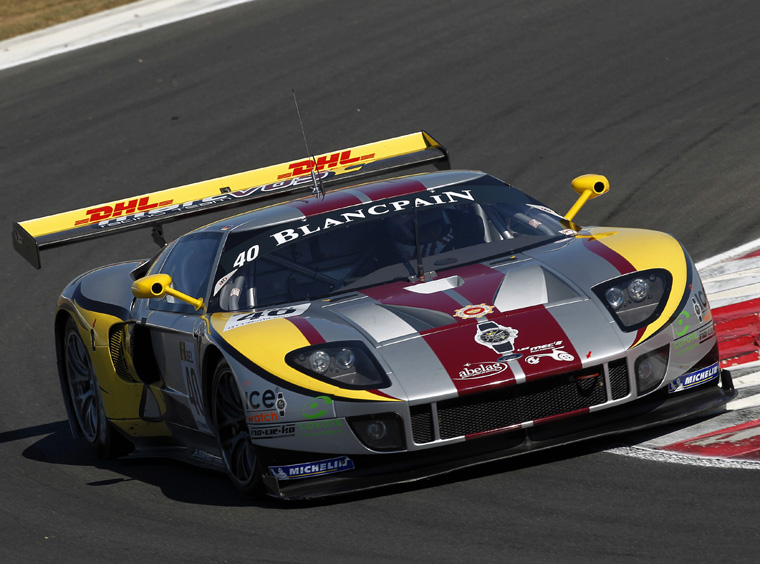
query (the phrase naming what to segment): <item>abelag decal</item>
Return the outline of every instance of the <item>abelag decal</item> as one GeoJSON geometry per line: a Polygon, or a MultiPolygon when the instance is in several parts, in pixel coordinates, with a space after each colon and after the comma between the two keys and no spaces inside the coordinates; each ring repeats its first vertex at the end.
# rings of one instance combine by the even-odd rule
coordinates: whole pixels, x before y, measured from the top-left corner
{"type": "MultiPolygon", "coordinates": [[[[357,164],[361,161],[369,160],[375,158],[375,153],[368,154],[356,157],[352,157],[351,150],[347,150],[321,156],[316,159],[316,172],[340,166],[345,167],[353,164],[357,164]]],[[[314,159],[304,159],[304,160],[292,163],[287,167],[291,170],[286,173],[278,175],[278,180],[301,176],[310,174],[315,166],[314,159]]]]}
{"type": "Polygon", "coordinates": [[[472,380],[490,377],[497,375],[507,370],[510,367],[505,363],[500,362],[488,362],[466,363],[457,376],[452,378],[456,380],[472,380]]]}
{"type": "Polygon", "coordinates": [[[352,460],[346,456],[343,456],[335,458],[286,466],[269,466],[268,469],[271,475],[280,480],[286,480],[307,478],[350,470],[355,468],[352,460]]]}
{"type": "Polygon", "coordinates": [[[719,363],[716,363],[708,367],[679,377],[669,384],[668,389],[668,393],[677,393],[714,380],[718,378],[719,374],[719,363]]]}

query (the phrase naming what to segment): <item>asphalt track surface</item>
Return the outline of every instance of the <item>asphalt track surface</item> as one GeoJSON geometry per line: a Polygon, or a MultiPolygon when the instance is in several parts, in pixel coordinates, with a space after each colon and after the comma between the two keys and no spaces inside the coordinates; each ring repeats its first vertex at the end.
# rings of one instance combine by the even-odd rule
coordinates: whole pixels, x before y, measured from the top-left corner
{"type": "MultiPolygon", "coordinates": [[[[620,2],[592,0],[356,2],[260,0],[196,19],[0,72],[0,211],[9,236],[12,222],[302,157],[304,150],[290,90],[296,88],[311,149],[320,153],[426,128],[448,147],[455,167],[484,169],[524,189],[562,212],[572,205],[571,177],[591,171],[609,175],[613,191],[587,205],[576,218],[579,223],[655,228],[677,235],[697,261],[760,236],[757,189],[760,176],[760,4],[754,1],[695,0],[620,2]]],[[[489,465],[441,479],[323,503],[243,503],[221,475],[166,461],[102,462],[70,436],[56,378],[51,324],[57,293],[77,274],[107,262],[153,254],[149,233],[140,231],[44,253],[38,273],[13,252],[9,237],[0,249],[3,263],[0,440],[0,561],[5,562],[618,562],[756,562],[760,553],[758,471],[665,464],[613,455],[594,443],[489,465]]],[[[200,223],[196,220],[166,226],[171,238],[200,223]]]]}

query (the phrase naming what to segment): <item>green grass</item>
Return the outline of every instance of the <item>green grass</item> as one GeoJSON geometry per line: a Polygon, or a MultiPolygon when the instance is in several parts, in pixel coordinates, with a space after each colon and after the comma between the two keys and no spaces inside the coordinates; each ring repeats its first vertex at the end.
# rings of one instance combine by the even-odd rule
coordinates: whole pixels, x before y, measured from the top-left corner
{"type": "Polygon", "coordinates": [[[137,0],[0,0],[0,41],[65,22],[134,2],[137,0]]]}

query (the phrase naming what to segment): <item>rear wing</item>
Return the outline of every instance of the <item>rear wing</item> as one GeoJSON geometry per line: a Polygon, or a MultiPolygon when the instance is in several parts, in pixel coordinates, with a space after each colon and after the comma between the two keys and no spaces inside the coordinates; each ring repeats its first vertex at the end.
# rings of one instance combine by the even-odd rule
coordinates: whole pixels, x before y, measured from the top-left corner
{"type": "Polygon", "coordinates": [[[33,267],[40,269],[40,250],[74,243],[87,239],[145,227],[153,227],[153,237],[158,242],[163,242],[162,225],[185,217],[212,212],[224,208],[249,204],[253,202],[313,190],[315,176],[326,187],[361,178],[378,175],[432,163],[439,169],[450,168],[448,151],[426,132],[422,131],[402,136],[280,164],[132,197],[124,200],[109,202],[13,224],[13,246],[33,267]]]}

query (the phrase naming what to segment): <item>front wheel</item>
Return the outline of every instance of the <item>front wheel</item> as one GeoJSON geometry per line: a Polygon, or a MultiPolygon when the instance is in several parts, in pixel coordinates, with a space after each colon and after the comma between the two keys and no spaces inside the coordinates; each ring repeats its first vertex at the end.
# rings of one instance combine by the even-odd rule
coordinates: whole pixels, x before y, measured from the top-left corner
{"type": "Polygon", "coordinates": [[[244,405],[235,376],[227,363],[222,359],[216,367],[212,388],[213,414],[217,438],[229,478],[240,492],[248,498],[257,498],[262,494],[263,490],[256,449],[251,442],[245,415],[244,405]]]}

